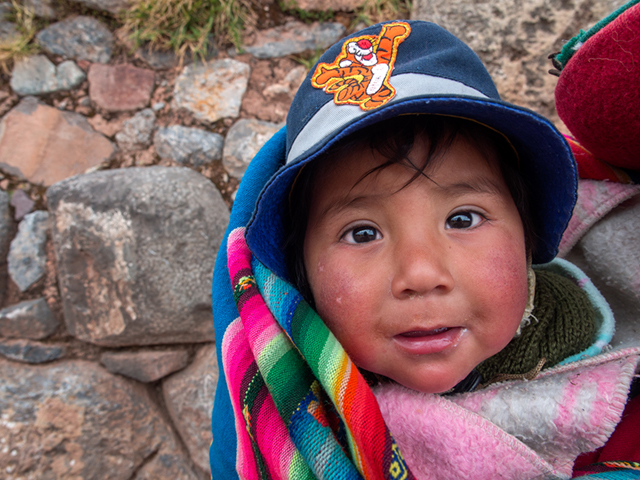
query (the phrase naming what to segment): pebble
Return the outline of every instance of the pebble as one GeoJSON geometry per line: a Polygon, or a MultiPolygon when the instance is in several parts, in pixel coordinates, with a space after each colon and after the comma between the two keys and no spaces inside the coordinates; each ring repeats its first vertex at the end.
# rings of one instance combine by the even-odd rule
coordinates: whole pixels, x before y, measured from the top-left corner
{"type": "Polygon", "coordinates": [[[131,0],[69,0],[72,2],[81,4],[89,8],[117,15],[131,6],[131,0]]]}
{"type": "Polygon", "coordinates": [[[230,175],[240,180],[249,164],[255,155],[260,149],[284,124],[279,124],[251,119],[240,119],[230,128],[226,136],[223,154],[223,164],[230,175]]]}
{"type": "Polygon", "coordinates": [[[136,67],[130,64],[108,65],[92,64],[88,72],[89,90],[89,96],[100,108],[112,112],[136,110],[146,107],[149,103],[155,82],[155,74],[152,70],[136,67]]]}
{"type": "Polygon", "coordinates": [[[284,56],[303,52],[309,50],[325,49],[333,44],[345,34],[345,27],[339,23],[314,23],[309,25],[296,21],[289,21],[285,25],[260,31],[256,35],[252,45],[243,45],[244,49],[255,57],[264,59],[284,56]]]}
{"type": "Polygon", "coordinates": [[[27,194],[24,190],[18,189],[12,193],[10,204],[14,209],[14,219],[18,221],[22,220],[24,216],[32,211],[35,203],[27,194]]]}
{"type": "Polygon", "coordinates": [[[195,167],[199,167],[221,159],[224,141],[222,135],[205,131],[201,129],[186,127],[179,125],[174,125],[169,127],[159,128],[154,137],[154,145],[159,156],[164,159],[169,159],[182,164],[195,167]]]}
{"type": "Polygon", "coordinates": [[[343,11],[353,11],[362,6],[367,0],[296,0],[296,7],[302,10],[321,11],[330,11],[334,12],[343,11]]]}
{"type": "Polygon", "coordinates": [[[176,80],[173,95],[173,109],[184,108],[192,113],[199,120],[213,122],[226,117],[236,118],[239,114],[243,95],[246,90],[250,74],[250,68],[248,64],[232,59],[223,59],[204,64],[200,63],[186,66],[176,80]]]}
{"type": "Polygon", "coordinates": [[[9,42],[18,37],[19,36],[19,32],[14,23],[7,20],[7,15],[11,12],[12,8],[11,4],[8,2],[2,2],[0,5],[0,41],[4,41],[9,42]]]}
{"type": "Polygon", "coordinates": [[[152,136],[155,128],[156,116],[152,109],[147,108],[137,113],[130,119],[123,122],[122,130],[116,134],[115,138],[118,145],[122,150],[128,152],[142,150],[150,146],[152,142],[152,136]]]}
{"type": "Polygon", "coordinates": [[[20,95],[39,95],[64,90],[69,90],[78,86],[85,80],[86,74],[72,61],[65,61],[56,66],[45,55],[36,55],[17,61],[13,69],[10,83],[13,90],[20,95]]]}
{"type": "Polygon", "coordinates": [[[9,307],[0,310],[0,335],[5,337],[14,338],[25,338],[39,340],[46,338],[53,334],[58,327],[58,323],[47,303],[43,297],[38,299],[25,301],[9,307]]]}
{"type": "Polygon", "coordinates": [[[22,293],[43,277],[45,272],[46,256],[45,246],[49,227],[49,213],[45,211],[36,211],[25,216],[19,225],[18,233],[11,243],[8,259],[8,269],[10,277],[19,288],[22,293]]]}
{"type": "Polygon", "coordinates": [[[33,10],[36,16],[47,19],[53,19],[57,16],[53,7],[55,0],[23,0],[24,5],[29,8],[33,10]]]}
{"type": "Polygon", "coordinates": [[[24,190],[18,189],[13,192],[10,203],[14,210],[14,219],[17,221],[21,221],[26,214],[32,212],[35,203],[27,194],[24,190]]]}
{"type": "Polygon", "coordinates": [[[46,52],[68,58],[93,62],[106,63],[110,60],[113,48],[114,39],[112,34],[103,23],[93,17],[81,16],[76,16],[53,24],[38,33],[35,37],[46,52]]]}

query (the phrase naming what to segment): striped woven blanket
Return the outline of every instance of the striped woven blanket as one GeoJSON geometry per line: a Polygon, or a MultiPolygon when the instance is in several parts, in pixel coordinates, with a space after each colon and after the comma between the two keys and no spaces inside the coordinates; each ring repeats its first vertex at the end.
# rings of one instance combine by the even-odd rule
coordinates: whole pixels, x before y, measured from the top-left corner
{"type": "Polygon", "coordinates": [[[336,339],[313,310],[292,286],[274,275],[253,258],[244,240],[244,228],[238,228],[229,235],[227,249],[229,272],[240,317],[229,326],[222,341],[222,358],[232,403],[238,440],[236,464],[240,477],[248,480],[261,479],[413,479],[383,419],[377,402],[369,386],[336,339]]]}

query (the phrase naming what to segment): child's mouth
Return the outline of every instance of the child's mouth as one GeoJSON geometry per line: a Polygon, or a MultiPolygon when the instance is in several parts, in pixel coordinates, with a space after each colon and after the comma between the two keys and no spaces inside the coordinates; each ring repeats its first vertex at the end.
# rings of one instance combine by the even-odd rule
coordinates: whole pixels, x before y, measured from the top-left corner
{"type": "Polygon", "coordinates": [[[467,330],[460,327],[444,327],[428,330],[415,330],[404,332],[393,337],[397,345],[405,352],[416,355],[423,355],[442,352],[448,348],[458,344],[462,335],[467,330]]]}

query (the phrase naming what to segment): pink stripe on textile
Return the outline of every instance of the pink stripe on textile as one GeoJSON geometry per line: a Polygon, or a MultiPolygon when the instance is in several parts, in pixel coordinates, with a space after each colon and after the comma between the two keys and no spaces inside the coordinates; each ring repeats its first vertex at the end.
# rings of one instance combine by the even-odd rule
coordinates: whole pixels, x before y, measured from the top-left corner
{"type": "Polygon", "coordinates": [[[245,301],[240,311],[246,335],[257,357],[258,352],[255,351],[256,348],[262,348],[265,346],[259,346],[256,342],[267,329],[273,326],[279,328],[263,300],[259,295],[254,295],[245,301]]]}
{"type": "Polygon", "coordinates": [[[268,463],[269,470],[276,479],[288,479],[292,458],[295,453],[296,449],[289,436],[288,430],[283,422],[271,397],[269,397],[262,406],[256,423],[257,433],[256,431],[257,440],[260,450],[268,463]]]}
{"type": "Polygon", "coordinates": [[[564,433],[571,431],[574,427],[574,410],[578,396],[582,387],[582,382],[576,381],[570,381],[582,374],[580,373],[576,373],[570,377],[570,380],[565,385],[562,395],[562,400],[558,404],[558,411],[554,423],[559,432],[564,433]]]}
{"type": "MultiPolygon", "coordinates": [[[[237,318],[227,329],[223,342],[223,358],[225,373],[227,377],[235,417],[236,433],[238,438],[237,469],[243,479],[256,480],[260,478],[256,467],[251,440],[247,431],[244,417],[239,399],[239,387],[242,377],[253,361],[253,356],[245,337],[241,321],[237,318]]],[[[278,413],[273,399],[269,396],[264,401],[257,418],[250,419],[256,430],[257,442],[267,465],[269,472],[274,479],[289,479],[289,471],[293,456],[296,450],[289,436],[288,430],[278,413]]]]}
{"type": "Polygon", "coordinates": [[[238,318],[231,323],[225,332],[222,344],[222,350],[223,366],[227,380],[232,405],[234,413],[235,425],[237,439],[236,468],[240,476],[245,480],[260,480],[254,457],[250,438],[245,426],[244,417],[242,413],[242,406],[239,400],[239,388],[243,373],[247,370],[253,361],[253,357],[245,338],[240,319],[238,318]]]}

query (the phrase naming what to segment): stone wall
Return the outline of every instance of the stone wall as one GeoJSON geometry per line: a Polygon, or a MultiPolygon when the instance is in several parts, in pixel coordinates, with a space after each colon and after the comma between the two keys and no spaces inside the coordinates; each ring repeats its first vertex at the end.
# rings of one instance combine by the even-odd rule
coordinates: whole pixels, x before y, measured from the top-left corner
{"type": "MultiPolygon", "coordinates": [[[[209,289],[214,261],[227,223],[235,189],[255,151],[281,126],[294,93],[307,71],[292,57],[328,46],[349,31],[352,16],[341,14],[336,22],[304,24],[284,14],[247,37],[246,52],[212,52],[206,63],[181,63],[169,52],[135,50],[102,20],[127,3],[83,1],[85,13],[96,9],[96,18],[71,13],[53,0],[28,0],[49,26],[38,33],[41,53],[17,63],[0,90],[0,334],[0,477],[10,479],[208,479],[209,422],[218,375],[209,289]]],[[[581,28],[586,28],[623,2],[578,0],[491,1],[415,0],[412,17],[437,21],[467,41],[488,65],[504,97],[555,118],[552,95],[556,79],[546,73],[550,66],[546,58],[581,28]]],[[[16,34],[3,16],[9,7],[0,1],[0,37],[16,34]]],[[[273,11],[278,5],[261,1],[273,11]]]]}

